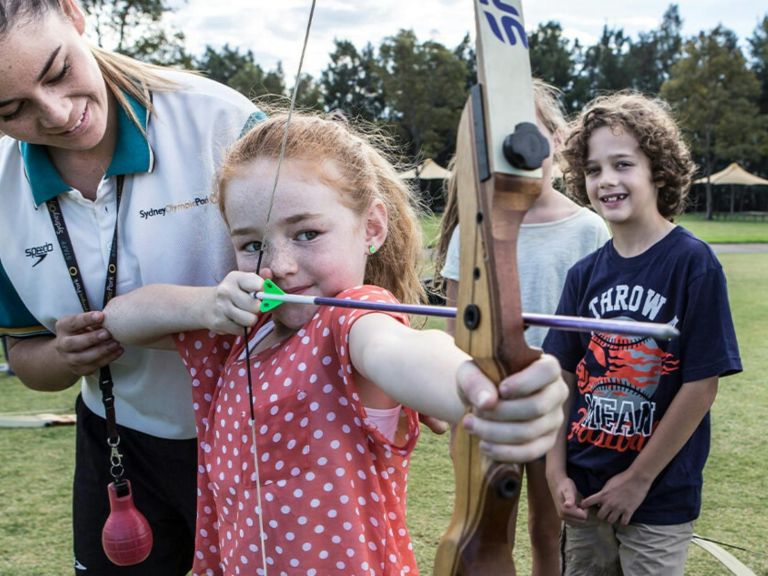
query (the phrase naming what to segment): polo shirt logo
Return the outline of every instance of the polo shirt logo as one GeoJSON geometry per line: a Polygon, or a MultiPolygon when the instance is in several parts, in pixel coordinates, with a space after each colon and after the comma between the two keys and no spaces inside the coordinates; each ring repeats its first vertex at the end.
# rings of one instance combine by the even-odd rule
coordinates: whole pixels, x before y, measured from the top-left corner
{"type": "Polygon", "coordinates": [[[188,201],[175,204],[168,204],[162,207],[157,208],[143,209],[139,210],[139,215],[141,218],[146,220],[152,217],[159,216],[165,216],[177,212],[201,206],[205,206],[211,203],[216,203],[216,200],[213,194],[206,197],[196,197],[188,201]]]}
{"type": "Polygon", "coordinates": [[[146,210],[140,210],[139,213],[142,219],[148,219],[151,217],[157,216],[159,215],[164,216],[166,212],[166,208],[164,207],[159,209],[153,208],[146,210]]]}
{"type": "Polygon", "coordinates": [[[35,258],[37,259],[32,266],[33,268],[39,264],[46,258],[49,253],[53,252],[54,248],[52,243],[46,243],[46,244],[39,246],[29,248],[25,249],[25,253],[26,257],[31,258],[35,258]]]}

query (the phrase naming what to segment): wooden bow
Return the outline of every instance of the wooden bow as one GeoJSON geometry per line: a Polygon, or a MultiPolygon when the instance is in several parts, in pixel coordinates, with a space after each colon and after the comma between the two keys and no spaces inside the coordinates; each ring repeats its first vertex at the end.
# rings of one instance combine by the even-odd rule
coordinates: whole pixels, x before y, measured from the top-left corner
{"type": "MultiPolygon", "coordinates": [[[[457,141],[456,163],[461,247],[460,273],[455,340],[458,346],[471,355],[482,370],[496,383],[533,362],[540,354],[525,344],[516,259],[518,230],[526,211],[534,202],[541,190],[541,161],[549,154],[548,143],[537,130],[527,39],[525,35],[520,0],[474,0],[477,31],[477,62],[479,85],[474,87],[462,114],[457,141]]],[[[456,494],[452,520],[438,547],[434,570],[435,576],[515,574],[512,550],[514,543],[514,523],[509,521],[517,511],[521,475],[519,466],[494,462],[480,452],[477,438],[467,434],[460,425],[455,434],[454,459],[456,494]]]]}

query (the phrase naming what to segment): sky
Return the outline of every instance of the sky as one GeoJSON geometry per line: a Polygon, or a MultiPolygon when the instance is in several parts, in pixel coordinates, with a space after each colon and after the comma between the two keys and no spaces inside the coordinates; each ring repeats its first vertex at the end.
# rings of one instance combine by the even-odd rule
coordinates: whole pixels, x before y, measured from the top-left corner
{"type": "MultiPolygon", "coordinates": [[[[187,49],[197,56],[209,45],[219,48],[226,43],[243,51],[252,49],[257,63],[267,70],[272,70],[280,60],[287,78],[295,77],[312,0],[171,0],[169,4],[177,9],[167,18],[175,28],[185,33],[187,49]]],[[[317,77],[329,62],[328,54],[334,50],[334,39],[349,40],[360,49],[370,42],[377,48],[384,38],[395,34],[401,29],[414,29],[419,41],[435,40],[453,49],[469,31],[474,37],[473,3],[467,0],[317,0],[303,70],[317,77]]],[[[648,32],[659,26],[664,12],[670,4],[670,0],[528,0],[523,4],[526,29],[531,30],[551,20],[559,21],[567,38],[591,45],[599,38],[604,26],[622,28],[631,38],[637,38],[639,32],[648,32]]],[[[760,0],[676,0],[683,23],[683,35],[689,36],[722,24],[736,33],[746,49],[746,40],[768,13],[768,3],[760,0]]]]}

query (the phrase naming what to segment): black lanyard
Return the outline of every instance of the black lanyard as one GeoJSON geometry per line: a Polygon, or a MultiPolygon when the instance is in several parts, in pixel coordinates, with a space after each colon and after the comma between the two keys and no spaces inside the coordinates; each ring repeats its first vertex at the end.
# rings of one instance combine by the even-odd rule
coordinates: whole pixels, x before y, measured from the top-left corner
{"type": "MultiPolygon", "coordinates": [[[[69,272],[72,283],[84,312],[91,310],[74,250],[61,209],[58,198],[54,197],[46,202],[54,230],[69,272]]],[[[100,368],[99,383],[105,412],[107,431],[107,443],[112,449],[110,458],[111,472],[116,482],[120,479],[124,471],[121,461],[123,456],[116,450],[120,440],[115,415],[112,375],[108,365],[100,368]]],[[[115,224],[108,264],[104,290],[103,307],[115,295],[117,279],[117,269],[119,208],[123,189],[124,175],[117,175],[115,224]]]]}

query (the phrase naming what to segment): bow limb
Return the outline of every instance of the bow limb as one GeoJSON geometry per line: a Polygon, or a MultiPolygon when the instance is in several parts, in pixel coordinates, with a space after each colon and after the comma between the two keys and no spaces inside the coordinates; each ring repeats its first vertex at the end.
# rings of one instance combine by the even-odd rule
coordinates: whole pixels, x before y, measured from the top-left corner
{"type": "MultiPolygon", "coordinates": [[[[461,249],[456,331],[456,344],[470,354],[488,377],[496,383],[534,361],[541,353],[528,347],[525,342],[516,258],[518,230],[526,211],[535,201],[541,189],[541,162],[549,154],[548,145],[537,130],[530,67],[520,1],[482,0],[475,0],[479,86],[474,87],[462,115],[457,143],[456,162],[461,249]]],[[[480,451],[478,440],[458,425],[454,440],[454,463],[456,482],[456,496],[452,520],[438,547],[434,571],[435,576],[494,574],[513,574],[514,517],[517,511],[521,473],[519,465],[494,463],[480,451]]]]}

